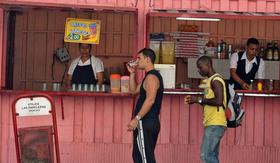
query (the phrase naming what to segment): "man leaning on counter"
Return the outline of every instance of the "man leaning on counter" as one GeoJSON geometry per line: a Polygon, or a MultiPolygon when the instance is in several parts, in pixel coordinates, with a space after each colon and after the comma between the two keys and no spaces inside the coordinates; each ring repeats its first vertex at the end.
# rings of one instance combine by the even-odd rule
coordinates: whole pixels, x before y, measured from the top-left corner
{"type": "Polygon", "coordinates": [[[70,66],[68,71],[67,84],[69,86],[72,84],[102,84],[103,82],[103,75],[104,69],[103,62],[98,58],[92,55],[91,54],[91,50],[92,46],[91,44],[87,44],[79,43],[79,47],[80,57],[74,59],[70,66]]]}
{"type": "Polygon", "coordinates": [[[255,38],[249,38],[247,41],[246,51],[244,52],[233,53],[230,59],[230,83],[234,85],[234,89],[241,89],[248,90],[250,87],[251,82],[255,79],[255,77],[259,79],[264,79],[265,73],[265,67],[263,59],[257,56],[257,54],[259,47],[259,41],[255,38]]]}

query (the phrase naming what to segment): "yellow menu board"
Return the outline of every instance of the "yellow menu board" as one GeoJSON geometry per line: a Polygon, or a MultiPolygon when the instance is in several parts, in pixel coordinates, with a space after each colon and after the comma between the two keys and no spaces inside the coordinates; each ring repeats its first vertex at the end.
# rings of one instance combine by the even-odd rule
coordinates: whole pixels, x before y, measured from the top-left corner
{"type": "Polygon", "coordinates": [[[100,32],[100,26],[101,22],[100,20],[82,19],[71,18],[67,18],[66,21],[65,28],[65,32],[64,41],[67,42],[81,43],[94,44],[99,44],[100,32]]]}

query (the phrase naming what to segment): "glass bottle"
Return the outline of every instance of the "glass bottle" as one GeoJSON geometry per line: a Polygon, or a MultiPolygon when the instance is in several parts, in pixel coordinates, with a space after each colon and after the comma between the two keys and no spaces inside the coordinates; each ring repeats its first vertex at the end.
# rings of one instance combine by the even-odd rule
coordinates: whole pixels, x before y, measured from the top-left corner
{"type": "Polygon", "coordinates": [[[253,80],[250,80],[250,86],[249,84],[250,88],[248,89],[253,90],[253,80]]]}
{"type": "Polygon", "coordinates": [[[222,45],[218,44],[217,51],[217,58],[220,59],[221,59],[221,46],[222,45]]]}
{"type": "Polygon", "coordinates": [[[258,55],[259,57],[264,59],[265,54],[265,50],[263,46],[261,46],[260,49],[260,53],[258,55]]]}
{"type": "Polygon", "coordinates": [[[222,39],[221,42],[221,59],[225,59],[226,55],[226,41],[225,43],[222,39]]]}
{"type": "Polygon", "coordinates": [[[228,46],[228,57],[230,60],[232,53],[232,45],[230,43],[228,46]]]}
{"type": "Polygon", "coordinates": [[[274,41],[273,50],[273,60],[277,61],[278,59],[279,61],[279,52],[278,45],[277,41],[274,41]]]}
{"type": "Polygon", "coordinates": [[[272,60],[273,58],[273,50],[272,43],[269,42],[267,45],[266,54],[266,59],[268,60],[272,60]]]}

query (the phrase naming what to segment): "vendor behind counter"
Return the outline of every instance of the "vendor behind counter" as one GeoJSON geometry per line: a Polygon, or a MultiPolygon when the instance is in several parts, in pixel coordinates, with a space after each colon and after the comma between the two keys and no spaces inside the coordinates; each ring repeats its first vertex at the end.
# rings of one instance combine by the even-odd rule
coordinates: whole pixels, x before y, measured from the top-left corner
{"type": "Polygon", "coordinates": [[[250,38],[247,40],[247,44],[246,51],[244,52],[235,53],[231,56],[230,61],[230,83],[234,85],[234,89],[243,89],[247,90],[250,89],[251,80],[252,81],[256,78],[260,79],[264,79],[265,75],[265,65],[263,59],[257,56],[258,51],[259,47],[259,41],[255,38],[250,38]]]}
{"type": "Polygon", "coordinates": [[[72,61],[72,62],[69,68],[67,76],[67,85],[69,86],[72,84],[103,84],[104,68],[103,62],[100,59],[96,57],[91,54],[92,45],[91,44],[87,44],[79,43],[79,48],[80,56],[72,61]]]}

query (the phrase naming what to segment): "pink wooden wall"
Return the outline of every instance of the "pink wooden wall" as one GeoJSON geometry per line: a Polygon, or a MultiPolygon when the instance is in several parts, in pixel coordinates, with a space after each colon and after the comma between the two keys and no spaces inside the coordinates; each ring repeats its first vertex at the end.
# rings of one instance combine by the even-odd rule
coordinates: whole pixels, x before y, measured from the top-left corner
{"type": "MultiPolygon", "coordinates": [[[[42,6],[72,7],[77,8],[114,8],[118,10],[129,10],[138,9],[138,18],[137,22],[138,24],[137,41],[137,50],[141,49],[145,45],[146,27],[146,22],[145,15],[152,9],[194,9],[222,11],[242,11],[265,12],[280,12],[280,0],[1,0],[0,5],[9,4],[20,4],[42,6]]],[[[2,41],[3,39],[3,30],[0,30],[0,51],[0,56],[3,56],[3,48],[1,48],[4,45],[2,41]]],[[[4,85],[5,76],[2,74],[0,77],[0,86],[4,85]]],[[[3,23],[3,13],[0,9],[0,28],[3,23]]],[[[5,67],[1,67],[2,72],[5,72],[5,67]]],[[[4,63],[1,65],[5,65],[4,63]]]]}
{"type": "MultiPolygon", "coordinates": [[[[132,135],[127,130],[126,126],[130,120],[133,102],[132,97],[128,96],[118,97],[99,97],[93,95],[88,97],[64,95],[65,120],[61,119],[61,108],[59,96],[54,96],[56,104],[60,149],[61,163],[131,163],[131,147],[132,135]]],[[[280,159],[279,155],[280,139],[279,123],[280,119],[280,111],[278,107],[280,104],[279,98],[250,97],[246,97],[244,101],[244,106],[246,110],[246,116],[243,125],[237,129],[228,129],[222,140],[220,159],[222,163],[279,163],[280,159]]],[[[156,150],[156,156],[159,163],[199,163],[199,149],[203,132],[202,123],[202,108],[198,105],[185,105],[183,102],[183,95],[165,95],[164,97],[161,114],[161,129],[156,150]]],[[[10,106],[15,97],[15,93],[9,93],[1,92],[0,98],[1,140],[0,144],[1,149],[0,162],[7,163],[15,163],[15,153],[14,138],[12,126],[12,118],[10,106]]],[[[19,119],[18,123],[23,127],[30,126],[27,124],[48,124],[48,118],[41,117],[33,119],[19,119]]]]}

